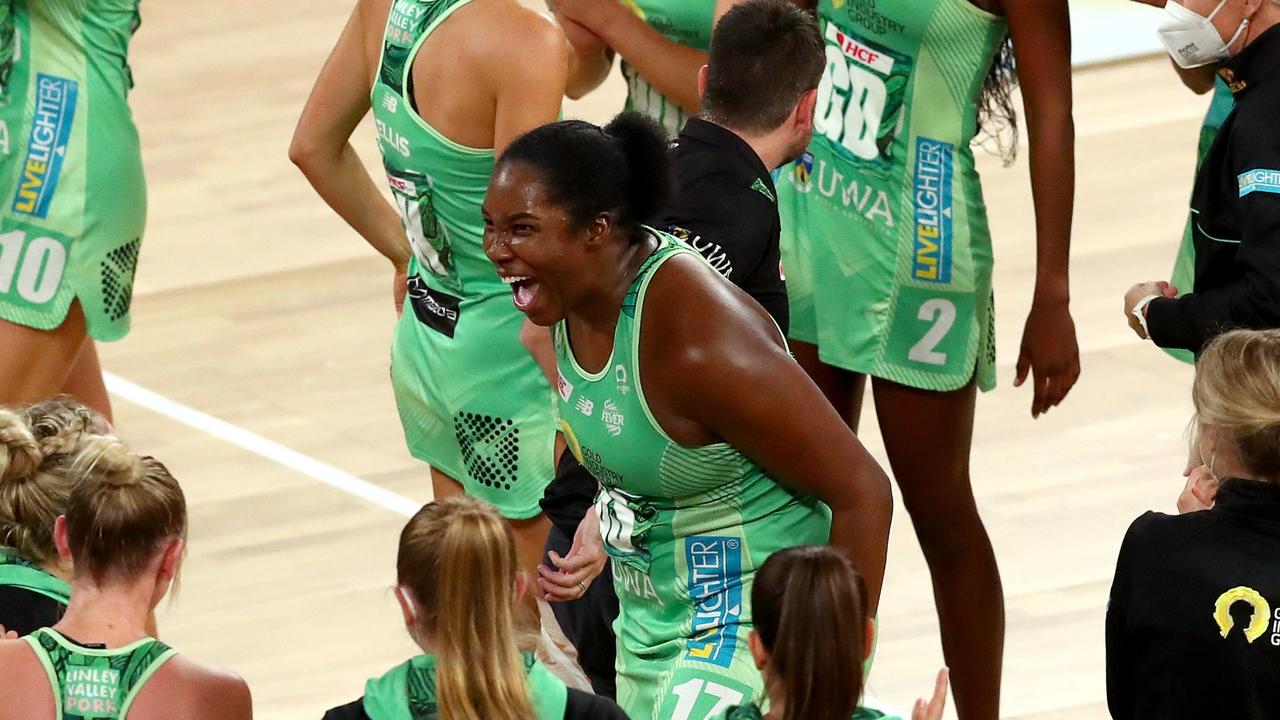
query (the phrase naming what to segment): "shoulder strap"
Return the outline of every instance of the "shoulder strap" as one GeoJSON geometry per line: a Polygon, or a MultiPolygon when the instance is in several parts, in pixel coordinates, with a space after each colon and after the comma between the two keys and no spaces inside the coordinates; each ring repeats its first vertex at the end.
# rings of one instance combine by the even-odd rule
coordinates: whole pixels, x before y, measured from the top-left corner
{"type": "Polygon", "coordinates": [[[533,709],[538,720],[563,720],[568,702],[568,689],[564,682],[557,677],[530,653],[524,654],[528,671],[528,685],[533,709]]]}
{"type": "Polygon", "coordinates": [[[406,96],[407,79],[413,58],[432,31],[455,11],[467,4],[472,0],[393,0],[384,32],[382,50],[379,66],[379,80],[401,96],[406,96]]]}
{"type": "Polygon", "coordinates": [[[177,651],[158,641],[153,640],[146,645],[139,647],[132,652],[122,656],[125,660],[121,673],[120,687],[125,694],[121,704],[119,718],[126,718],[130,708],[141,690],[159,668],[166,662],[176,655],[177,651]]]}
{"type": "Polygon", "coordinates": [[[62,703],[60,684],[52,653],[61,646],[50,636],[51,631],[45,628],[40,628],[21,639],[29,645],[44,669],[48,678],[55,702],[55,720],[62,720],[63,716],[62,703]]]}

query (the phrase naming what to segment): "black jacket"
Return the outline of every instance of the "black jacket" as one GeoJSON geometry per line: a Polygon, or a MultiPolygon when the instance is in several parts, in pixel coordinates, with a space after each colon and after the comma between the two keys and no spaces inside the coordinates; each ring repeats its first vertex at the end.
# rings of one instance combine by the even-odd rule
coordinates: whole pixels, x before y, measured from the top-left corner
{"type": "Polygon", "coordinates": [[[1119,555],[1106,620],[1107,689],[1109,709],[1116,720],[1207,720],[1257,720],[1280,718],[1280,485],[1231,479],[1223,481],[1213,510],[1172,516],[1150,511],[1137,519],[1128,530],[1119,555]]]}
{"type": "Polygon", "coordinates": [[[1151,338],[1160,347],[1199,350],[1218,333],[1237,327],[1260,329],[1280,327],[1280,25],[1270,29],[1225,65],[1220,74],[1233,91],[1236,108],[1226,120],[1196,176],[1191,205],[1193,239],[1196,252],[1194,291],[1177,299],[1157,299],[1148,306],[1147,319],[1151,338]]]}
{"type": "Polygon", "coordinates": [[[711,262],[713,267],[750,295],[768,311],[785,334],[789,325],[789,311],[785,286],[781,272],[779,243],[780,227],[775,188],[770,173],[754,150],[732,131],[698,118],[690,118],[677,139],[674,160],[676,179],[676,199],[660,226],[688,243],[711,262]]]}

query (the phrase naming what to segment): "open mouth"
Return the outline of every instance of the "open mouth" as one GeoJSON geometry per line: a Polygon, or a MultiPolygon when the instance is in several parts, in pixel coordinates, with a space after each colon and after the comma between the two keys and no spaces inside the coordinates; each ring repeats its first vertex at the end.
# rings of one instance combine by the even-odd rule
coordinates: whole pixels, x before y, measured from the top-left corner
{"type": "Polygon", "coordinates": [[[526,311],[536,298],[538,290],[538,283],[530,276],[506,276],[501,279],[512,288],[515,306],[522,311],[526,311]]]}

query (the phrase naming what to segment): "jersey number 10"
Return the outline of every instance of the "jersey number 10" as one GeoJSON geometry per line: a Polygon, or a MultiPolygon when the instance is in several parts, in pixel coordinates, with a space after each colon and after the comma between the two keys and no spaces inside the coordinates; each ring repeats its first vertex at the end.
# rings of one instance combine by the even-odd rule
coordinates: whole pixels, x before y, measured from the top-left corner
{"type": "Polygon", "coordinates": [[[61,283],[67,260],[67,251],[64,245],[53,238],[41,236],[27,241],[27,233],[22,229],[0,234],[0,295],[8,295],[14,288],[16,278],[16,295],[28,303],[41,306],[53,299],[61,283]]]}

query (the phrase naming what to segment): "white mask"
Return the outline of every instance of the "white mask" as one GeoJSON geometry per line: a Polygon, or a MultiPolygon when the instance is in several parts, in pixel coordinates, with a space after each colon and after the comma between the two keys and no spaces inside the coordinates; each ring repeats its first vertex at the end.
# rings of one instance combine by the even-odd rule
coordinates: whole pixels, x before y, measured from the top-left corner
{"type": "Polygon", "coordinates": [[[1231,39],[1224,42],[1211,21],[1226,4],[1228,0],[1222,0],[1207,18],[1183,6],[1179,0],[1168,0],[1164,10],[1171,20],[1157,29],[1158,36],[1177,65],[1185,69],[1199,67],[1226,59],[1230,54],[1230,49],[1249,26],[1249,18],[1244,18],[1231,39]]]}

